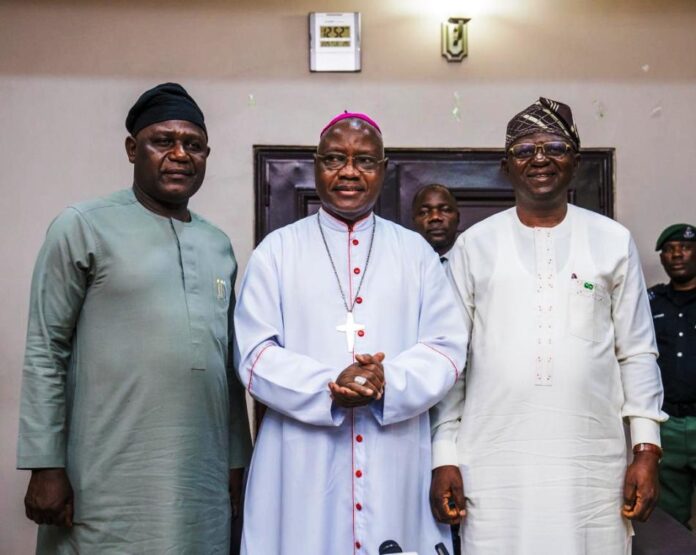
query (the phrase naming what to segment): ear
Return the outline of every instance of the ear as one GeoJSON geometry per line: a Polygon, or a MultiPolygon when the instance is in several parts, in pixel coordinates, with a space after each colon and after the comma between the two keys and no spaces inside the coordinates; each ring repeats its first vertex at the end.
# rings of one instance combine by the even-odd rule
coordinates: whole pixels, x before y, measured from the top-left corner
{"type": "Polygon", "coordinates": [[[385,157],[384,160],[384,170],[386,171],[388,165],[389,159],[390,158],[385,157]]]}
{"type": "Polygon", "coordinates": [[[137,144],[136,139],[130,134],[125,141],[125,147],[128,159],[131,164],[133,164],[135,160],[135,156],[137,144]]]}
{"type": "Polygon", "coordinates": [[[581,156],[579,152],[574,154],[574,165],[572,173],[573,176],[575,176],[581,160],[581,156]]]}
{"type": "Polygon", "coordinates": [[[206,155],[206,160],[209,156],[211,151],[211,149],[208,145],[206,155]]]}
{"type": "Polygon", "coordinates": [[[507,157],[503,157],[500,162],[500,166],[501,170],[506,176],[509,175],[509,163],[507,157]]]}

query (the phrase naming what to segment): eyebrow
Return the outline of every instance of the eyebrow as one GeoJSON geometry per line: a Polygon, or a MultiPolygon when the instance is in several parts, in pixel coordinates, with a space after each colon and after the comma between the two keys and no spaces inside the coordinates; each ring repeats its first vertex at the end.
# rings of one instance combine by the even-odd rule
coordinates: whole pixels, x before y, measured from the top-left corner
{"type": "Polygon", "coordinates": [[[195,140],[203,143],[207,143],[207,137],[203,134],[188,131],[180,132],[175,130],[167,129],[165,130],[157,130],[152,133],[151,138],[163,137],[170,138],[179,138],[183,140],[190,141],[195,140]]]}

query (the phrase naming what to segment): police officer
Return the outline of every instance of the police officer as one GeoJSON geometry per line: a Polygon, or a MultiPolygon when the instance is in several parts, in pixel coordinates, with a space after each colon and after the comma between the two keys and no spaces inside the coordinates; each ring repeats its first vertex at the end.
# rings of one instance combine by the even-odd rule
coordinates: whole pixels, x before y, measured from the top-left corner
{"type": "Polygon", "coordinates": [[[686,526],[691,517],[691,500],[696,477],[696,226],[685,224],[675,224],[666,228],[657,239],[656,250],[660,252],[660,260],[670,280],[669,284],[660,284],[648,289],[659,353],[658,363],[661,371],[665,391],[663,410],[671,416],[661,427],[663,459],[660,471],[661,493],[658,505],[686,526]]]}

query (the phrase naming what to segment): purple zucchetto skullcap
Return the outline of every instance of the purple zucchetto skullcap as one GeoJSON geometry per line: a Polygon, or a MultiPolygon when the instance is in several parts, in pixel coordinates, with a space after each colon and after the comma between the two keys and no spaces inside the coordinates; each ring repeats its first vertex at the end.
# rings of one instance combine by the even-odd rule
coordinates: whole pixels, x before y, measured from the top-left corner
{"type": "Polygon", "coordinates": [[[569,106],[563,103],[542,97],[537,101],[513,117],[508,124],[507,128],[505,146],[506,150],[519,138],[539,132],[550,133],[565,137],[569,140],[575,150],[578,151],[580,147],[580,140],[576,126],[573,120],[572,112],[569,106]]]}
{"type": "Polygon", "coordinates": [[[337,123],[345,119],[349,119],[353,118],[358,119],[364,121],[376,129],[381,136],[381,130],[377,123],[371,118],[365,114],[361,113],[356,113],[345,111],[338,115],[331,120],[322,130],[320,134],[321,138],[327,130],[337,123]]]}

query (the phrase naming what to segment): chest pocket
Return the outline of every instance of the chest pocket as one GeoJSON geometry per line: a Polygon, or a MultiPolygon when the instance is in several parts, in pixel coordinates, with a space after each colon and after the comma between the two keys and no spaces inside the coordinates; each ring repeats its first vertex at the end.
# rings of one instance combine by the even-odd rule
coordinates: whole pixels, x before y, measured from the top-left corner
{"type": "Polygon", "coordinates": [[[590,341],[598,342],[605,337],[611,323],[610,299],[606,289],[595,283],[578,278],[573,280],[569,292],[568,317],[568,328],[571,335],[590,341]]]}

